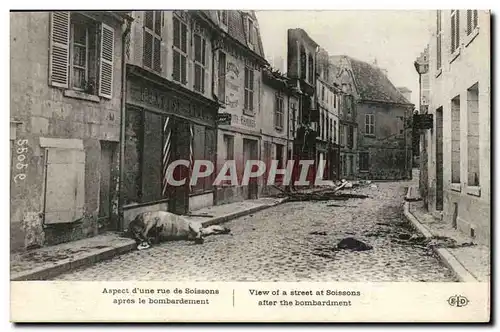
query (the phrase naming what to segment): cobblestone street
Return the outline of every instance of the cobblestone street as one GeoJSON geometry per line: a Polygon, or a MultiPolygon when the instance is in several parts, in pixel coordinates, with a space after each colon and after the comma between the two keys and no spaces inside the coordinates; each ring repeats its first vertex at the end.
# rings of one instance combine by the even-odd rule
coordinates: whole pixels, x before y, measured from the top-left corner
{"type": "Polygon", "coordinates": [[[433,256],[431,249],[405,244],[398,240],[398,234],[413,232],[407,227],[402,214],[402,203],[409,182],[386,182],[377,184],[377,189],[366,186],[345,191],[370,195],[368,199],[351,199],[344,201],[299,202],[287,203],[225,223],[231,230],[232,234],[207,237],[204,245],[195,245],[188,242],[170,242],[142,251],[135,251],[95,265],[59,276],[56,280],[107,280],[210,281],[345,281],[349,282],[380,281],[425,281],[430,282],[455,281],[452,273],[433,256]],[[330,251],[344,237],[354,237],[373,246],[372,250],[358,252],[348,250],[330,251]]]}

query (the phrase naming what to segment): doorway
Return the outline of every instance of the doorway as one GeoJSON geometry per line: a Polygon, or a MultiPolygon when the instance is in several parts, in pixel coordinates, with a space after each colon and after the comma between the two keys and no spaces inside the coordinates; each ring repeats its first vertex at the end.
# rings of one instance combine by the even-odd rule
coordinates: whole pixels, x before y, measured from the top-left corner
{"type": "MultiPolygon", "coordinates": [[[[244,166],[248,160],[258,160],[258,143],[256,140],[248,139],[243,138],[243,148],[244,166]]],[[[258,178],[253,177],[249,179],[248,188],[248,194],[247,199],[258,199],[258,178]]]]}
{"type": "Polygon", "coordinates": [[[436,210],[441,211],[443,210],[443,108],[441,107],[436,110],[436,210]]]}
{"type": "Polygon", "coordinates": [[[113,213],[113,201],[117,205],[117,198],[116,185],[118,180],[118,176],[116,166],[116,152],[118,144],[117,142],[104,141],[100,141],[101,151],[100,163],[99,167],[100,171],[100,183],[99,208],[98,221],[100,226],[101,224],[105,230],[118,230],[119,227],[116,213],[113,213]]]}

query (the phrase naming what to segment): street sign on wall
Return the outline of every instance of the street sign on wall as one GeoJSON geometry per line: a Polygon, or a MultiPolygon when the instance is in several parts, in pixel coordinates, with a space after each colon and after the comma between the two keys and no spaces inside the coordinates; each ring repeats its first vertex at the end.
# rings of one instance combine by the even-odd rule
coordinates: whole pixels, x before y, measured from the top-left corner
{"type": "Polygon", "coordinates": [[[230,113],[219,113],[217,116],[217,124],[220,125],[231,125],[231,121],[232,117],[230,113]]]}

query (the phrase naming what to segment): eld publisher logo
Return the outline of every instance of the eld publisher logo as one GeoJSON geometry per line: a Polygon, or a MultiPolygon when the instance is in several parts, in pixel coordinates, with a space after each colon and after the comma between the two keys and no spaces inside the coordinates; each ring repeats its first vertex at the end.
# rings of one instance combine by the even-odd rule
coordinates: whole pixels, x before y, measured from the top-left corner
{"type": "Polygon", "coordinates": [[[448,300],[448,304],[451,306],[459,307],[463,307],[467,305],[469,302],[469,301],[465,296],[457,295],[453,295],[455,296],[451,296],[448,300]]]}

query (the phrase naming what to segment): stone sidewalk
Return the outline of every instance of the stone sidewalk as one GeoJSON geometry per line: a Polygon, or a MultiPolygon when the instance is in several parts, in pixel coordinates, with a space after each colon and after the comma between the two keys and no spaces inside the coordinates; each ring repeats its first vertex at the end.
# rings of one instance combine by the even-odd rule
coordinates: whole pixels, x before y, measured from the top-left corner
{"type": "MultiPolygon", "coordinates": [[[[10,266],[11,280],[45,280],[77,268],[90,265],[131,251],[137,247],[135,241],[118,233],[110,232],[94,237],[27,251],[11,253],[10,258],[10,266]]],[[[206,226],[223,223],[279,204],[287,200],[284,198],[264,197],[259,199],[243,201],[200,209],[192,212],[195,216],[185,217],[186,219],[199,222],[206,226]]],[[[320,191],[324,188],[301,190],[301,192],[320,191]]]]}
{"type": "MultiPolygon", "coordinates": [[[[456,246],[450,246],[443,248],[435,248],[438,254],[446,265],[453,269],[461,281],[470,282],[478,281],[483,282],[490,282],[490,248],[486,245],[477,244],[474,239],[455,229],[449,224],[437,219],[425,209],[422,201],[417,201],[413,200],[405,203],[405,214],[409,220],[417,228],[428,238],[436,237],[449,238],[456,242],[456,246]],[[473,242],[472,246],[466,245],[473,242]],[[467,244],[464,246],[460,245],[467,244]]],[[[417,186],[410,186],[408,192],[418,192],[417,186]]]]}

